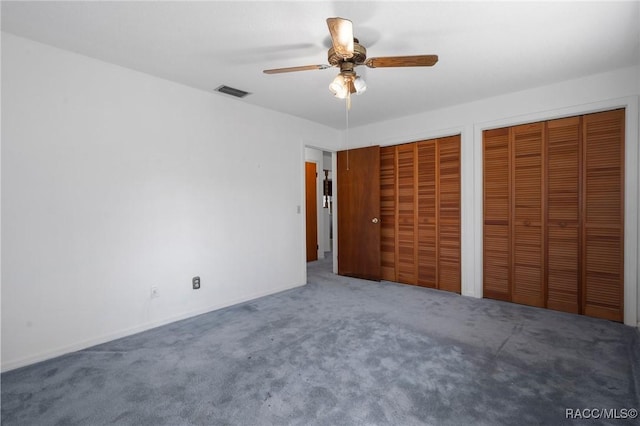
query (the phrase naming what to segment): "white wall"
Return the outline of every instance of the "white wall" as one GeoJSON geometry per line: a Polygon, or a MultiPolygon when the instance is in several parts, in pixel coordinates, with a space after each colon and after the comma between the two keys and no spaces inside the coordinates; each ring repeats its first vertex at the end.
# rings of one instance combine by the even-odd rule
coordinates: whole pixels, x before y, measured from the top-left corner
{"type": "Polygon", "coordinates": [[[480,101],[410,116],[399,119],[351,129],[349,133],[349,147],[359,147],[377,145],[389,145],[462,133],[462,189],[462,294],[482,298],[482,130],[621,107],[626,107],[626,115],[625,250],[625,324],[638,325],[640,321],[640,284],[638,274],[638,231],[640,227],[638,212],[638,189],[640,185],[638,174],[639,154],[639,139],[638,135],[640,82],[639,78],[640,66],[632,67],[487,99],[480,101]]]}
{"type": "Polygon", "coordinates": [[[2,367],[3,371],[189,316],[300,285],[305,283],[304,217],[297,208],[304,205],[304,147],[340,138],[337,131],[292,117],[251,106],[239,100],[200,91],[2,33],[2,367]],[[191,290],[191,277],[201,276],[202,289],[191,290]],[[150,286],[158,286],[159,298],[150,299],[150,286]]]}

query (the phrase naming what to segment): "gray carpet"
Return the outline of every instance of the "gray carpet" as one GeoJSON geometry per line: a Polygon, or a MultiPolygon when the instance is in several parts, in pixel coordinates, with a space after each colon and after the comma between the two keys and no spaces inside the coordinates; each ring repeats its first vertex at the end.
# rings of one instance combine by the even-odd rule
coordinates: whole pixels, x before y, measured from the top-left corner
{"type": "MultiPolygon", "coordinates": [[[[424,425],[464,425],[580,424],[565,418],[565,409],[639,409],[638,388],[640,344],[638,330],[616,323],[489,300],[480,300],[437,291],[385,282],[377,283],[331,275],[328,260],[309,264],[309,285],[179,322],[2,374],[2,425],[424,425]]],[[[630,420],[599,420],[584,424],[631,424],[630,420]]]]}

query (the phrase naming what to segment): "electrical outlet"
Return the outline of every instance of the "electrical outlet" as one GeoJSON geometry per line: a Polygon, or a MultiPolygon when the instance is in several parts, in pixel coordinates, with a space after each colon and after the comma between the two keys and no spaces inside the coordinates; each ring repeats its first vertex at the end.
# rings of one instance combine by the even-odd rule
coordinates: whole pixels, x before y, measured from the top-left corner
{"type": "Polygon", "coordinates": [[[192,288],[195,290],[200,289],[200,277],[196,276],[197,277],[193,277],[192,282],[192,288]]]}
{"type": "Polygon", "coordinates": [[[159,297],[159,290],[157,286],[152,286],[150,290],[150,297],[151,299],[159,297]]]}

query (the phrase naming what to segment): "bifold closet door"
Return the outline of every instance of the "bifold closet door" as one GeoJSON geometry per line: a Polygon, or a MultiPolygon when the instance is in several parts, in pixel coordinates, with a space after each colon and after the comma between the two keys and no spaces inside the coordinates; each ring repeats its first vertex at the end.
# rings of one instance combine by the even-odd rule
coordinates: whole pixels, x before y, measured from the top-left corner
{"type": "Polygon", "coordinates": [[[438,229],[437,224],[438,218],[437,179],[438,173],[437,150],[437,140],[429,140],[417,143],[418,163],[419,174],[418,179],[418,267],[418,279],[416,284],[424,287],[437,288],[438,280],[438,229]]]}
{"type": "Polygon", "coordinates": [[[396,225],[396,264],[397,282],[409,284],[417,284],[418,259],[417,222],[417,185],[418,179],[416,144],[412,143],[396,146],[397,194],[396,225]]]}
{"type": "Polygon", "coordinates": [[[597,317],[619,321],[623,321],[623,298],[624,196],[624,109],[600,113],[585,115],[583,119],[583,152],[582,157],[584,170],[582,207],[583,211],[583,220],[582,279],[583,283],[582,302],[584,314],[597,317]]]}
{"type": "Polygon", "coordinates": [[[437,172],[436,176],[438,201],[437,221],[437,240],[438,278],[437,283],[439,289],[459,293],[461,292],[461,242],[460,177],[460,135],[438,139],[437,152],[436,158],[438,159],[437,172]]]}
{"type": "Polygon", "coordinates": [[[382,277],[386,280],[446,290],[461,293],[460,237],[460,135],[381,148],[380,174],[381,178],[381,247],[382,277]]]}
{"type": "Polygon", "coordinates": [[[514,302],[619,321],[623,321],[624,291],[624,109],[485,131],[483,135],[484,171],[484,264],[484,297],[514,302]]]}
{"type": "Polygon", "coordinates": [[[517,126],[511,128],[513,178],[512,197],[513,201],[512,206],[511,248],[513,259],[512,301],[517,303],[541,307],[545,307],[544,274],[544,260],[545,256],[543,219],[543,165],[542,156],[544,140],[544,123],[537,123],[517,126]]]}
{"type": "Polygon", "coordinates": [[[546,151],[547,187],[546,239],[547,245],[547,307],[551,309],[580,314],[580,253],[581,239],[580,235],[581,223],[580,219],[581,169],[581,117],[571,117],[564,119],[552,120],[547,123],[547,147],[546,151]]]}
{"type": "Polygon", "coordinates": [[[390,281],[408,284],[416,284],[418,279],[418,254],[417,189],[417,166],[416,143],[381,148],[380,178],[381,214],[381,265],[382,279],[390,281]]]}
{"type": "Polygon", "coordinates": [[[380,147],[380,210],[381,248],[380,252],[381,260],[381,279],[389,281],[396,281],[396,255],[395,251],[396,205],[396,187],[397,183],[396,172],[396,150],[394,146],[380,147]]]}
{"type": "Polygon", "coordinates": [[[483,262],[483,289],[484,297],[501,300],[511,301],[511,234],[510,230],[511,216],[511,149],[509,128],[502,128],[483,131],[483,166],[484,194],[483,207],[484,211],[483,240],[484,251],[483,262]]]}

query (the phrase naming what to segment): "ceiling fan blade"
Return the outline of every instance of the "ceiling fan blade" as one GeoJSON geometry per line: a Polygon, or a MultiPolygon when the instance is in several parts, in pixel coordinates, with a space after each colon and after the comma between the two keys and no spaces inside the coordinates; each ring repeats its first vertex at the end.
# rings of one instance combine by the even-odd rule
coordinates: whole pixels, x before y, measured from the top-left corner
{"type": "Polygon", "coordinates": [[[328,18],[327,23],[332,40],[334,50],[337,55],[345,59],[353,57],[354,53],[354,45],[353,26],[351,21],[343,18],[336,17],[334,18],[328,18]]]}
{"type": "Polygon", "coordinates": [[[386,57],[370,58],[365,61],[365,65],[370,68],[387,67],[408,67],[431,66],[435,65],[438,60],[438,55],[416,55],[414,56],[400,56],[386,57]]]}
{"type": "Polygon", "coordinates": [[[293,72],[320,69],[320,70],[329,68],[332,66],[321,64],[323,65],[312,65],[280,68],[263,70],[263,73],[268,74],[273,74],[293,72]]]}

